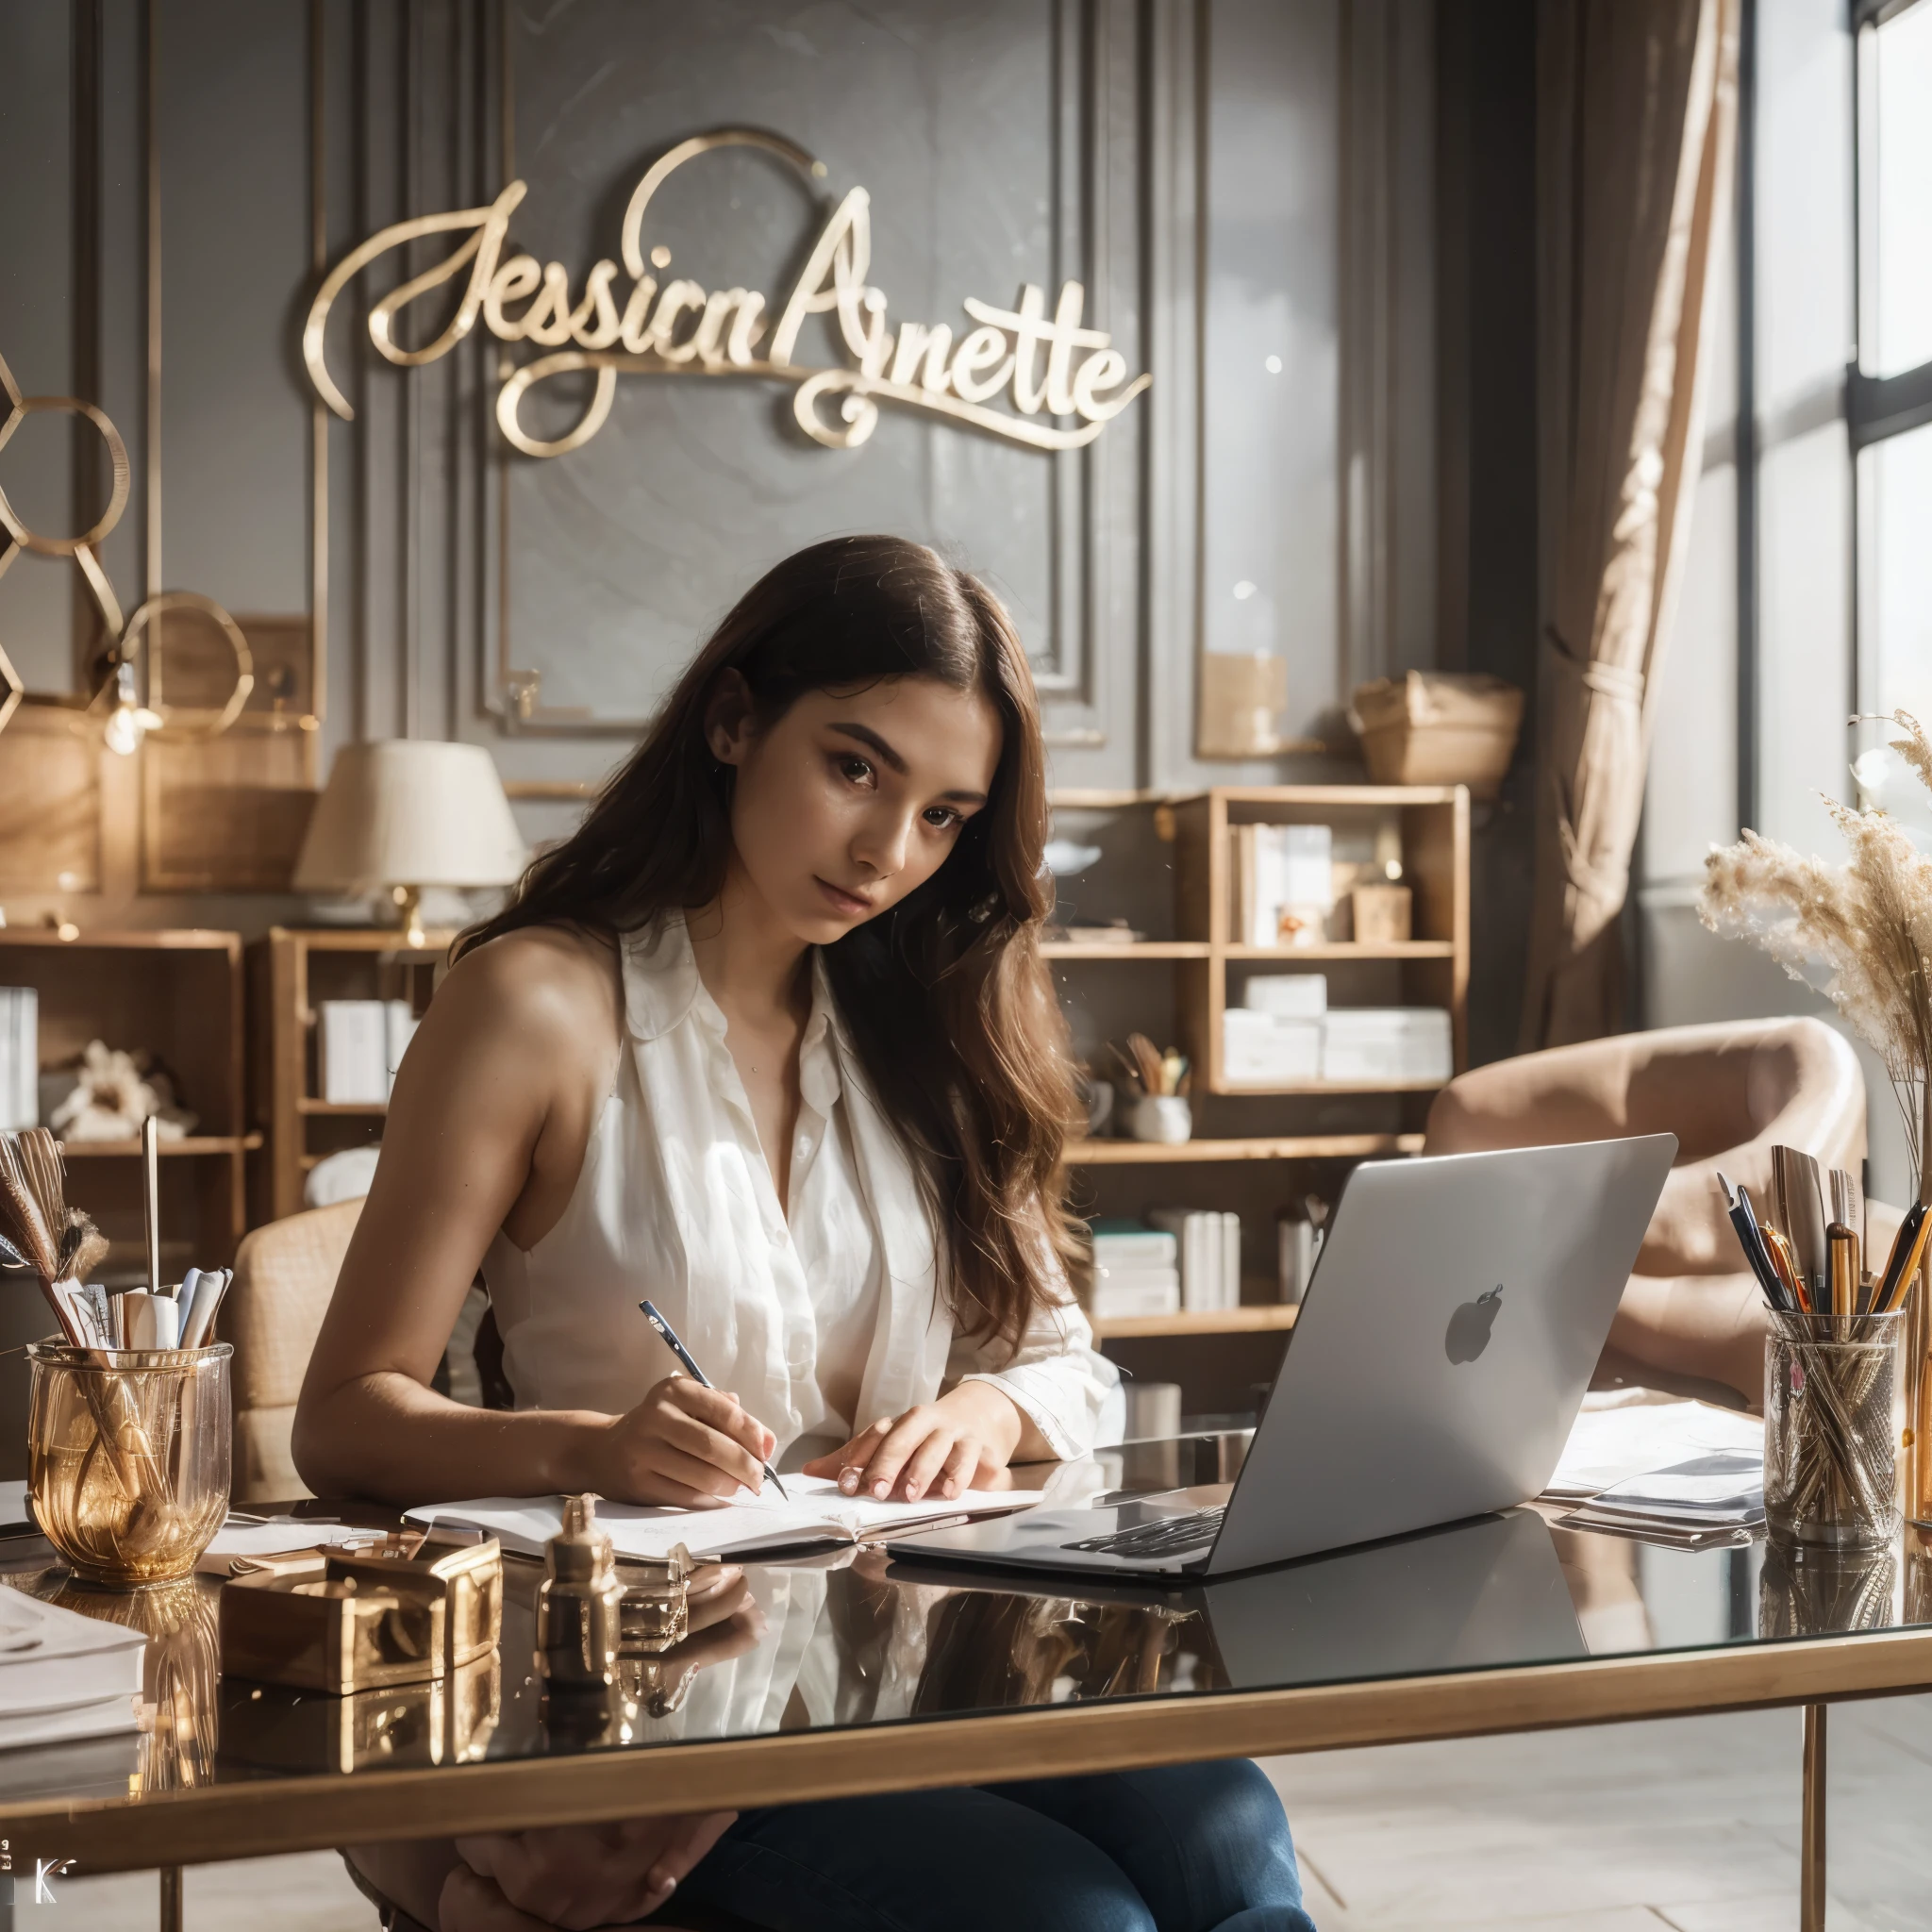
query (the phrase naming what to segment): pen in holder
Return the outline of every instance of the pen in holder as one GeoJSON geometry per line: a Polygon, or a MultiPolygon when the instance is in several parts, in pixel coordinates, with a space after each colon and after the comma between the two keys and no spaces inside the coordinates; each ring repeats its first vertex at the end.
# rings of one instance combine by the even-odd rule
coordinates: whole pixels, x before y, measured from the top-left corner
{"type": "Polygon", "coordinates": [[[1787,1542],[1847,1549],[1871,1548],[1890,1541],[1900,1525],[1896,1466],[1900,1311],[1859,1314],[1772,1310],[1765,1346],[1765,1507],[1769,1534],[1787,1542]]]}
{"type": "Polygon", "coordinates": [[[61,1149],[45,1128],[0,1132],[0,1256],[32,1269],[62,1333],[30,1347],[29,1484],[38,1524],[83,1580],[116,1587],[138,1587],[187,1575],[225,1516],[230,1479],[229,1349],[203,1346],[230,1274],[191,1270],[179,1290],[164,1291],[158,1280],[158,1141],[152,1118],[142,1134],[148,1287],[112,1298],[85,1279],[107,1255],[108,1243],[86,1215],[67,1204],[61,1149]]]}

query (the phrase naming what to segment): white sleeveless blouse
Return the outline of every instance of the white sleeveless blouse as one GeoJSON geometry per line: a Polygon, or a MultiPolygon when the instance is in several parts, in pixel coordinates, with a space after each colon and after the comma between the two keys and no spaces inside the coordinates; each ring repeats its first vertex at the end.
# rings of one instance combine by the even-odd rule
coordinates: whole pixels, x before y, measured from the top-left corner
{"type": "Polygon", "coordinates": [[[732,1391],[778,1436],[777,1464],[793,1468],[879,1417],[931,1400],[961,1379],[991,1380],[1032,1419],[1058,1457],[1084,1455],[1119,1396],[1116,1370],[1091,1350],[1089,1324],[1071,1299],[1040,1314],[1011,1358],[957,1336],[941,1290],[941,1257],[905,1149],[877,1109],[841,1024],[822,964],[814,960],[814,1004],[801,1046],[801,1115],[793,1144],[790,1203],[781,1207],[725,1035],[725,1018],[702,985],[682,917],[673,914],[623,941],[625,1050],[593,1128],[575,1191],[559,1222],[527,1252],[498,1232],[483,1265],[504,1345],[506,1373],[520,1407],[624,1412],[677,1365],[637,1309],[642,1297],[655,1301],[715,1385],[732,1391]]]}

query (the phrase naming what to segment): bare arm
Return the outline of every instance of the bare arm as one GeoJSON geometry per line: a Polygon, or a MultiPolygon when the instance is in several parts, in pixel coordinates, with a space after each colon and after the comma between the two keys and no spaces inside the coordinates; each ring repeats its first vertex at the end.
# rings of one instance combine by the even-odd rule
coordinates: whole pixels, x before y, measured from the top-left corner
{"type": "Polygon", "coordinates": [[[772,1436],[728,1396],[671,1376],[623,1418],[586,1411],[482,1411],[445,1399],[429,1388],[463,1297],[499,1227],[528,1247],[560,1217],[575,1184],[621,1039],[614,976],[608,951],[559,933],[528,932],[493,942],[458,962],[440,989],[396,1078],[379,1165],[309,1365],[295,1420],[293,1449],[303,1478],[321,1494],[356,1494],[411,1504],[492,1494],[521,1495],[591,1490],[623,1500],[688,1504],[759,1484],[758,1458],[771,1453],[772,1436]]]}

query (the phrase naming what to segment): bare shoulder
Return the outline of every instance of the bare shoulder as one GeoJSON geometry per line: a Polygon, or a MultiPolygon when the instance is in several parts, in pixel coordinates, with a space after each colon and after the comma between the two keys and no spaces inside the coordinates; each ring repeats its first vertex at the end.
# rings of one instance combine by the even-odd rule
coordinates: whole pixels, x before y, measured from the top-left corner
{"type": "Polygon", "coordinates": [[[562,1051],[575,1058],[602,1045],[615,1046],[621,1033],[621,999],[613,942],[597,935],[560,926],[533,926],[508,933],[466,953],[441,980],[429,1012],[468,1031],[486,1028],[541,1048],[562,1051]]]}

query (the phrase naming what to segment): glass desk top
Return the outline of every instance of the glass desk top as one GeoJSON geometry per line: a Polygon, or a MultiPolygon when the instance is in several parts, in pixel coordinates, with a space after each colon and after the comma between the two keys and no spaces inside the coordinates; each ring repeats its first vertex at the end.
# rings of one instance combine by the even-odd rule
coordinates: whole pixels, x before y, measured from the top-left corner
{"type": "MultiPolygon", "coordinates": [[[[1047,1707],[1210,1699],[1222,1695],[1755,1645],[1932,1624],[1932,1540],[1908,1527],[1893,1546],[1862,1559],[1790,1556],[1762,1543],[1691,1552],[1557,1526],[1558,1508],[1537,1506],[1245,1574],[1171,1589],[946,1568],[860,1547],[700,1574],[692,1592],[691,1635],[660,1657],[626,1660],[620,1690],[600,1699],[547,1697],[531,1663],[540,1563],[508,1557],[501,1647],[447,1682],[334,1696],[222,1678],[215,1582],[207,1578],[130,1596],[77,1585],[37,1537],[0,1540],[0,1576],[19,1589],[148,1631],[145,1694],[154,1722],[142,1735],[0,1754],[0,1812],[54,1800],[124,1799],[284,1778],[434,1768],[918,1723],[1047,1707]]],[[[1080,1462],[1014,1472],[1018,1485],[1087,1497],[1226,1483],[1239,1467],[1246,1437],[1234,1434],[1112,1447],[1080,1462]]]]}

